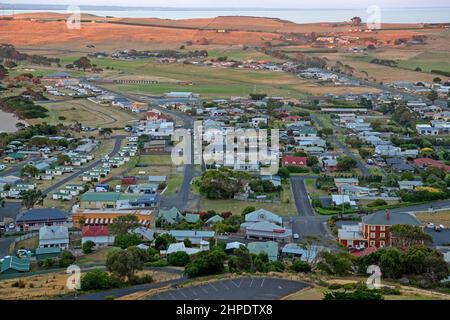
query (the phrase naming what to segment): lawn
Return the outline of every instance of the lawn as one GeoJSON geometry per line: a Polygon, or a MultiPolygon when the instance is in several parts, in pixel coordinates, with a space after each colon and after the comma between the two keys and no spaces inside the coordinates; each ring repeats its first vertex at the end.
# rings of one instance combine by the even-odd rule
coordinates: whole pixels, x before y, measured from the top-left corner
{"type": "Polygon", "coordinates": [[[176,192],[180,187],[182,183],[183,179],[183,174],[177,173],[169,177],[167,187],[164,193],[164,195],[168,196],[171,195],[175,194],[176,192]]]}
{"type": "Polygon", "coordinates": [[[447,53],[443,52],[434,52],[428,51],[419,54],[411,59],[405,60],[398,60],[398,66],[407,69],[414,70],[419,67],[425,72],[431,72],[431,70],[438,70],[450,72],[450,61],[447,53]]]}
{"type": "Polygon", "coordinates": [[[436,225],[437,224],[442,224],[446,227],[450,227],[450,210],[445,210],[447,211],[440,211],[432,213],[425,213],[427,212],[420,213],[416,213],[417,218],[424,223],[426,223],[430,222],[436,225]]]}
{"type": "Polygon", "coordinates": [[[318,179],[305,179],[304,181],[307,191],[311,198],[314,198],[322,196],[326,196],[329,194],[326,191],[319,189],[316,188],[316,180],[318,179]]]}

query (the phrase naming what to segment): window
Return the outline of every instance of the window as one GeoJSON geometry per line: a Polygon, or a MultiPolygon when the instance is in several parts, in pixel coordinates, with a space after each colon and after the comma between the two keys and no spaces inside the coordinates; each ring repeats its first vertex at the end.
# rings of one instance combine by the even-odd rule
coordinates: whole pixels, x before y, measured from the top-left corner
{"type": "Polygon", "coordinates": [[[380,238],[385,238],[385,233],[380,233],[380,238]]]}
{"type": "Polygon", "coordinates": [[[383,247],[385,246],[385,241],[381,240],[383,241],[380,241],[380,246],[383,247]]]}
{"type": "Polygon", "coordinates": [[[370,238],[375,238],[375,233],[371,232],[373,233],[370,233],[370,238]]]}
{"type": "Polygon", "coordinates": [[[375,246],[375,241],[370,241],[370,245],[371,247],[375,246]]]}
{"type": "Polygon", "coordinates": [[[377,230],[376,229],[376,226],[372,225],[371,227],[370,225],[370,230],[373,231],[377,230]]]}
{"type": "Polygon", "coordinates": [[[385,231],[385,226],[381,226],[380,229],[381,231],[385,231]]]}

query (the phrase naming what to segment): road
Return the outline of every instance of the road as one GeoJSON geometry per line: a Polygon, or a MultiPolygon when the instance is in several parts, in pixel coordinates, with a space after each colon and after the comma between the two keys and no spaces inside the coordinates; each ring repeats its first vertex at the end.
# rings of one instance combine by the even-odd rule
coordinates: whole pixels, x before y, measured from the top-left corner
{"type": "MultiPolygon", "coordinates": [[[[450,199],[446,200],[443,200],[430,202],[428,203],[410,206],[406,207],[391,209],[390,210],[391,213],[408,212],[419,212],[426,211],[430,209],[430,206],[433,210],[440,209],[449,209],[450,211],[450,199]]],[[[384,210],[382,211],[378,211],[380,212],[384,212],[384,210]]]]}
{"type": "MultiPolygon", "coordinates": [[[[92,163],[88,166],[80,169],[80,170],[65,178],[53,184],[42,192],[45,194],[47,194],[59,188],[65,184],[76,178],[80,176],[86,172],[94,168],[102,163],[102,159],[98,159],[92,163]]],[[[111,137],[115,139],[115,144],[113,150],[109,153],[109,157],[113,157],[114,156],[120,151],[123,139],[127,136],[123,135],[119,135],[111,137]]]]}
{"type": "Polygon", "coordinates": [[[298,215],[291,217],[284,217],[285,224],[291,227],[294,233],[298,233],[301,238],[308,236],[314,236],[319,237],[322,239],[334,239],[325,225],[330,216],[324,216],[316,215],[312,207],[311,203],[305,184],[304,180],[311,178],[318,178],[314,176],[292,176],[291,179],[292,191],[298,215]]]}
{"type": "Polygon", "coordinates": [[[175,285],[183,283],[188,279],[182,275],[183,271],[176,269],[168,267],[162,268],[144,268],[149,269],[161,271],[174,274],[180,275],[180,277],[176,279],[161,282],[145,284],[128,287],[124,288],[114,289],[77,296],[66,297],[65,300],[104,300],[108,297],[112,296],[116,298],[122,297],[137,292],[160,288],[171,285],[175,285]]]}
{"type": "Polygon", "coordinates": [[[243,277],[241,278],[214,281],[208,283],[180,288],[163,292],[151,297],[150,300],[278,300],[283,297],[309,287],[309,284],[299,281],[295,281],[283,279],[263,277],[243,277]]]}
{"type": "Polygon", "coordinates": [[[31,161],[35,161],[40,159],[40,157],[36,156],[34,156],[29,159],[18,164],[4,171],[0,172],[0,177],[13,176],[20,176],[21,169],[25,166],[31,161]]]}
{"type": "MultiPolygon", "coordinates": [[[[333,135],[331,138],[332,142],[348,156],[355,160],[357,165],[357,168],[361,171],[362,175],[367,177],[372,175],[366,164],[365,164],[343,143],[338,139],[336,135],[333,135]]],[[[323,128],[325,128],[326,127],[321,120],[314,115],[311,115],[312,119],[317,123],[323,128]]]]}

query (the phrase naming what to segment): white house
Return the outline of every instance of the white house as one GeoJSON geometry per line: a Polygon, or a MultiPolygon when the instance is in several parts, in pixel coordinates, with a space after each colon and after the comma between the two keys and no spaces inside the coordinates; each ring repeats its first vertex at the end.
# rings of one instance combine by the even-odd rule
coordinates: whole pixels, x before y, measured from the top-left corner
{"type": "Polygon", "coordinates": [[[54,247],[58,247],[62,249],[69,249],[69,235],[68,228],[64,226],[44,226],[39,229],[39,247],[41,248],[54,247]]]}

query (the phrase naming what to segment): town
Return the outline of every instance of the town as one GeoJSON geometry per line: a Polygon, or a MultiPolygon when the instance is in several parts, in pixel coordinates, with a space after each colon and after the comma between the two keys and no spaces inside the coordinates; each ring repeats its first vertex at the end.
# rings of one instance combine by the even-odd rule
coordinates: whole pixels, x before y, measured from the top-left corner
{"type": "MultiPolygon", "coordinates": [[[[51,299],[60,297],[86,299],[193,299],[193,293],[204,299],[278,299],[290,295],[294,299],[303,299],[309,294],[316,299],[336,299],[365,294],[376,300],[414,296],[414,288],[422,290],[419,298],[450,299],[450,72],[414,70],[414,78],[383,80],[344,63],[322,57],[337,52],[350,56],[356,61],[395,71],[396,65],[381,59],[367,59],[389,44],[342,35],[284,37],[290,47],[295,40],[316,49],[310,57],[307,53],[283,54],[267,44],[245,46],[240,49],[210,49],[208,41],[189,51],[184,46],[172,50],[104,49],[92,47],[89,54],[54,55],[50,53],[31,55],[11,43],[0,45],[0,117],[13,114],[14,128],[0,127],[0,295],[6,299],[51,299]],[[364,286],[369,265],[378,265],[382,272],[383,287],[371,291],[364,286]],[[76,291],[65,285],[67,267],[77,266],[82,274],[76,291]],[[233,280],[241,281],[243,291],[232,292],[233,280]],[[217,283],[204,284],[202,278],[217,276],[217,283]],[[199,281],[192,288],[182,286],[186,281],[199,281]],[[344,285],[336,279],[353,279],[344,285]]],[[[396,46],[421,47],[428,39],[416,35],[408,40],[396,41],[396,46]]],[[[348,25],[352,32],[374,37],[373,32],[359,28],[357,16],[348,25]]],[[[217,33],[230,34],[226,28],[217,33]]]]}

